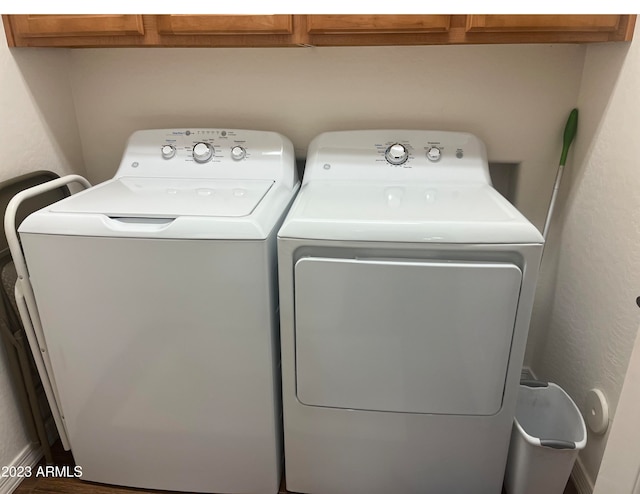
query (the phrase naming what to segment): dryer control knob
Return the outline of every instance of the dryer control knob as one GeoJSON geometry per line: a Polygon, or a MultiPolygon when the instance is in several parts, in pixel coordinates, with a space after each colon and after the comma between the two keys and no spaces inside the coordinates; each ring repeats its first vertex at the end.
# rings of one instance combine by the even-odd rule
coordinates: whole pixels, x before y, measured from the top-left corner
{"type": "Polygon", "coordinates": [[[441,157],[441,151],[438,147],[434,146],[431,146],[427,151],[427,156],[428,160],[434,162],[438,161],[441,157]]]}
{"type": "Polygon", "coordinates": [[[174,157],[176,153],[176,148],[172,145],[163,145],[161,149],[161,154],[164,159],[170,159],[174,157]]]}
{"type": "Polygon", "coordinates": [[[196,162],[201,163],[206,163],[212,158],[213,154],[213,148],[209,143],[199,142],[194,145],[193,150],[193,157],[196,162]]]}
{"type": "Polygon", "coordinates": [[[387,148],[385,154],[385,158],[390,164],[395,165],[399,165],[405,163],[409,157],[409,153],[405,146],[399,143],[395,143],[387,148]]]}
{"type": "Polygon", "coordinates": [[[239,146],[234,146],[231,150],[231,156],[233,160],[238,161],[242,160],[246,155],[246,151],[243,147],[239,146]]]}

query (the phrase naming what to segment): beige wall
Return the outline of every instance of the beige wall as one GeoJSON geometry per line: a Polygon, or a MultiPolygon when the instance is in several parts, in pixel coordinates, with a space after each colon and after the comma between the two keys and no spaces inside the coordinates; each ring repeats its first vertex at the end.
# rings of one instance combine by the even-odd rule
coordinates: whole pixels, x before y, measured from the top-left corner
{"type": "Polygon", "coordinates": [[[0,148],[2,152],[2,165],[0,169],[0,181],[19,174],[41,169],[50,169],[62,175],[73,171],[85,173],[81,152],[74,105],[69,82],[70,59],[68,50],[24,49],[7,49],[4,31],[0,30],[0,148]]]}
{"type": "MultiPolygon", "coordinates": [[[[73,102],[69,82],[70,60],[68,51],[36,50],[8,50],[3,29],[0,25],[0,149],[2,153],[0,160],[0,181],[34,170],[49,169],[62,175],[71,172],[85,173],[83,166],[73,102]]],[[[14,392],[7,371],[4,348],[0,348],[0,466],[9,465],[28,447],[28,442],[16,403],[14,392]]]]}
{"type": "MultiPolygon", "coordinates": [[[[545,276],[541,287],[550,279],[549,285],[540,290],[535,313],[533,331],[537,339],[532,369],[541,377],[558,383],[570,394],[584,413],[586,393],[592,388],[600,388],[608,398],[612,418],[615,414],[631,351],[640,321],[640,311],[635,303],[640,277],[640,258],[637,253],[640,242],[640,177],[638,165],[640,153],[640,35],[637,30],[633,44],[592,45],[587,48],[578,106],[580,110],[579,131],[572,168],[565,185],[563,201],[545,256],[545,276]]],[[[589,433],[587,447],[580,453],[579,461],[590,485],[595,481],[608,437],[589,433]]]]}
{"type": "Polygon", "coordinates": [[[318,133],[329,130],[372,128],[407,128],[473,131],[486,142],[491,161],[522,162],[518,206],[541,228],[561,147],[561,134],[566,116],[577,100],[585,48],[577,45],[499,46],[453,46],[221,49],[93,49],[72,51],[72,81],[84,154],[90,181],[110,179],[116,169],[128,135],[136,129],[190,126],[251,128],[275,130],[287,135],[293,142],[298,157],[304,157],[309,141],[318,133]]]}
{"type": "Polygon", "coordinates": [[[617,409],[616,420],[612,426],[605,453],[595,487],[595,494],[610,494],[614,493],[627,494],[640,494],[640,428],[638,424],[640,420],[640,338],[636,338],[635,346],[633,350],[617,409]]]}

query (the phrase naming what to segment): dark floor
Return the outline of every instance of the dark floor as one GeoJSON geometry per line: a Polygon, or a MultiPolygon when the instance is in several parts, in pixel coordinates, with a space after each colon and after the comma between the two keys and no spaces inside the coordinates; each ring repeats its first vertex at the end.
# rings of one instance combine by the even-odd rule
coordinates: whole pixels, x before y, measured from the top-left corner
{"type": "MultiPolygon", "coordinates": [[[[74,478],[31,477],[24,480],[14,492],[14,494],[168,494],[168,491],[147,490],[117,487],[88,482],[74,478]]],[[[71,453],[64,451],[59,441],[52,447],[55,464],[59,466],[68,466],[73,467],[75,464],[71,453]]],[[[578,492],[570,481],[563,494],[578,494],[578,492]]],[[[284,488],[284,479],[280,490],[280,494],[286,494],[289,492],[284,488]]]]}

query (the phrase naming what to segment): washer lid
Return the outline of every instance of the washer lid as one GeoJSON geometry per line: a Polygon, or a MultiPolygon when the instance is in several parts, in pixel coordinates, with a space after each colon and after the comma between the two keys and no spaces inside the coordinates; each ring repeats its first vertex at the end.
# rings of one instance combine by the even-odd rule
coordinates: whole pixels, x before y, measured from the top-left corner
{"type": "Polygon", "coordinates": [[[231,217],[242,217],[250,215],[273,185],[273,180],[223,180],[140,178],[126,177],[105,182],[52,205],[49,210],[56,213],[100,214],[113,217],[162,218],[176,218],[184,216],[231,217]]]}
{"type": "Polygon", "coordinates": [[[543,239],[539,231],[512,205],[492,187],[486,184],[428,183],[394,183],[316,182],[304,186],[279,233],[280,237],[338,240],[461,243],[542,243],[543,239]]]}

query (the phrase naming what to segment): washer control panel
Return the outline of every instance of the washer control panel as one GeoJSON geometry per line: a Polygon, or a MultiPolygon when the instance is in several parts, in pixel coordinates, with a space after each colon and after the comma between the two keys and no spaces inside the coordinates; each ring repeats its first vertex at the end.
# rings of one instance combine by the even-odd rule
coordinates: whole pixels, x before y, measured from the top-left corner
{"type": "Polygon", "coordinates": [[[232,161],[241,161],[251,157],[251,152],[247,152],[247,135],[241,135],[248,131],[209,129],[196,129],[181,131],[171,130],[169,135],[157,136],[163,141],[159,147],[160,156],[166,160],[175,159],[187,161],[192,160],[197,163],[204,164],[212,161],[220,161],[224,159],[226,152],[232,161]]]}
{"type": "Polygon", "coordinates": [[[293,147],[289,139],[275,132],[229,129],[213,129],[193,128],[191,129],[159,129],[138,131],[130,136],[122,161],[115,176],[195,178],[237,178],[274,179],[291,176],[291,166],[295,166],[293,147]]]}
{"type": "Polygon", "coordinates": [[[453,181],[490,183],[486,150],[482,141],[472,134],[460,132],[408,130],[365,130],[361,131],[349,131],[329,132],[319,135],[311,142],[305,168],[304,183],[313,180],[383,180],[387,181],[410,180],[453,181]]]}

